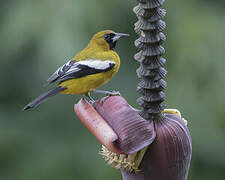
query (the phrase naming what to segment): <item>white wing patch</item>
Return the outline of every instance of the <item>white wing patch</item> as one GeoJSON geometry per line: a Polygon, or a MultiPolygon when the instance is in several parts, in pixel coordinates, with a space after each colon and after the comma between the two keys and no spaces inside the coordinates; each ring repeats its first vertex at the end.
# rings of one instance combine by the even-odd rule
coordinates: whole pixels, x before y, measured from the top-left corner
{"type": "Polygon", "coordinates": [[[115,64],[115,62],[106,60],[106,61],[97,60],[93,60],[89,59],[91,60],[79,61],[78,63],[80,64],[89,66],[91,68],[102,70],[106,69],[110,67],[110,63],[111,65],[114,64],[115,64]]]}
{"type": "Polygon", "coordinates": [[[112,61],[107,61],[109,60],[104,61],[98,60],[93,60],[89,59],[91,60],[85,60],[76,62],[67,72],[67,73],[79,71],[80,70],[79,65],[83,65],[93,69],[100,70],[104,70],[109,68],[111,66],[116,64],[112,61]]]}

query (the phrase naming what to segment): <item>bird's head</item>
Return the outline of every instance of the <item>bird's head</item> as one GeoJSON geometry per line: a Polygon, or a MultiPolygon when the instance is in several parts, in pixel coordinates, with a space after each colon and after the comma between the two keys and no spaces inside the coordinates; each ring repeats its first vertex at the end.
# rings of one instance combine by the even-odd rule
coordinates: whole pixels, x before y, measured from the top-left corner
{"type": "Polygon", "coordinates": [[[104,49],[105,50],[115,50],[115,47],[118,40],[122,37],[130,36],[127,34],[121,33],[117,33],[113,31],[109,30],[103,30],[105,31],[101,31],[95,34],[94,35],[91,40],[90,43],[93,43],[98,46],[104,49]]]}

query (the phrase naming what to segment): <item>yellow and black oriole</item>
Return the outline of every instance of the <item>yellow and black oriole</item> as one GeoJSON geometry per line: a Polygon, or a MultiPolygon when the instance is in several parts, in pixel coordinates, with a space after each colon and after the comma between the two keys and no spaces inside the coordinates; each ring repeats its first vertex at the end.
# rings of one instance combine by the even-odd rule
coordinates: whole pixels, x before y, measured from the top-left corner
{"type": "Polygon", "coordinates": [[[120,65],[120,59],[118,55],[115,51],[115,47],[118,39],[125,36],[130,36],[127,34],[121,33],[117,33],[113,31],[109,30],[105,30],[97,33],[93,36],[86,48],[79,52],[76,56],[59,68],[57,70],[55,73],[53,73],[47,81],[49,83],[58,82],[58,86],[55,88],[41,95],[35,99],[25,106],[23,110],[26,110],[37,106],[51,97],[59,93],[64,94],[84,94],[91,99],[90,95],[90,91],[94,91],[107,94],[110,94],[111,92],[100,90],[95,89],[106,83],[117,73],[120,65]]]}

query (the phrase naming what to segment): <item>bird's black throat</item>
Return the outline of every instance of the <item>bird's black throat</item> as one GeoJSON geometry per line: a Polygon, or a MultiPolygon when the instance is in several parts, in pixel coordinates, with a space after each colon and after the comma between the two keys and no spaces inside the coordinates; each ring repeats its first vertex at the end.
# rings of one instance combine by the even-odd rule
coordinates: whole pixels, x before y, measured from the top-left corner
{"type": "Polygon", "coordinates": [[[114,52],[115,48],[117,41],[115,41],[114,42],[113,37],[116,35],[112,33],[108,34],[106,34],[105,33],[104,38],[109,45],[111,51],[112,49],[114,52]]]}
{"type": "Polygon", "coordinates": [[[109,45],[110,46],[110,50],[113,50],[114,52],[117,41],[113,42],[111,39],[111,41],[107,41],[107,42],[109,45]]]}

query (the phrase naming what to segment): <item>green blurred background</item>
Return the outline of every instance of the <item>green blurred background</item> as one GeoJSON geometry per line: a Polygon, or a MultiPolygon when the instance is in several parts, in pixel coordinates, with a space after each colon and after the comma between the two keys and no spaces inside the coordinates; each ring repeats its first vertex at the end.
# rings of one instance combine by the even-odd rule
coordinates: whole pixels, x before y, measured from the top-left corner
{"type": "MultiPolygon", "coordinates": [[[[57,68],[68,60],[84,47],[95,32],[105,29],[110,29],[131,34],[131,38],[123,39],[116,45],[122,61],[120,71],[104,89],[111,90],[119,90],[132,106],[138,107],[135,100],[139,96],[135,91],[138,80],[135,73],[138,63],[134,61],[133,56],[137,51],[133,44],[137,36],[133,30],[133,25],[137,19],[131,9],[137,4],[135,0],[129,1],[113,0],[94,0],[90,1],[78,0],[38,0],[0,0],[0,53],[1,57],[0,78],[0,180],[73,180],[77,179],[108,180],[121,179],[120,172],[107,166],[99,154],[100,145],[97,141],[76,117],[73,111],[73,106],[82,96],[58,95],[34,110],[23,112],[21,110],[25,104],[49,88],[43,87],[44,82],[57,68]]],[[[193,153],[191,166],[188,179],[195,180],[225,180],[225,174],[225,83],[224,79],[225,73],[225,7],[224,0],[188,0],[168,0],[164,5],[167,11],[166,21],[167,25],[166,33],[168,39],[165,43],[168,75],[166,79],[168,83],[166,104],[171,108],[177,108],[188,121],[193,143],[193,153]]]]}

